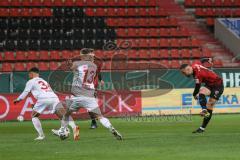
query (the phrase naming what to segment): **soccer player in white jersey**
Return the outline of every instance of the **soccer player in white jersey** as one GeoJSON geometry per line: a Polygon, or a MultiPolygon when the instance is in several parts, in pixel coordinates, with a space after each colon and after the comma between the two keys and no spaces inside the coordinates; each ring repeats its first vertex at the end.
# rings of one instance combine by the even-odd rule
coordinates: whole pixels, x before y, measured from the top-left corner
{"type": "MultiPolygon", "coordinates": [[[[27,95],[31,92],[34,97],[37,101],[33,107],[32,116],[32,122],[35,128],[38,133],[38,137],[34,140],[42,140],[45,138],[39,117],[45,109],[47,109],[51,111],[51,113],[56,113],[57,116],[61,119],[62,119],[62,114],[66,112],[64,108],[59,105],[58,104],[59,108],[57,113],[56,111],[56,107],[59,102],[60,102],[58,97],[53,91],[48,83],[43,79],[39,77],[39,69],[35,67],[29,70],[29,76],[30,80],[27,82],[24,90],[19,97],[15,100],[14,99],[14,104],[18,104],[21,100],[25,99],[27,95]]],[[[69,124],[73,129],[77,127],[72,120],[69,124]]],[[[71,116],[70,119],[72,118],[71,116]]]]}
{"type": "Polygon", "coordinates": [[[52,130],[55,135],[62,136],[59,134],[62,129],[63,133],[65,129],[68,124],[69,119],[68,116],[72,114],[71,113],[80,109],[80,108],[84,108],[95,115],[96,119],[98,119],[102,125],[108,129],[115,136],[117,140],[122,140],[122,136],[112,125],[108,119],[101,114],[96,97],[94,95],[96,89],[94,83],[94,82],[98,77],[96,73],[97,72],[97,68],[96,64],[93,63],[94,59],[94,53],[93,49],[84,48],[86,49],[82,49],[80,54],[81,56],[81,61],[75,61],[70,64],[74,74],[72,85],[71,93],[72,95],[70,99],[66,100],[67,109],[67,113],[63,116],[66,123],[62,125],[60,129],[58,130],[52,130]]]}

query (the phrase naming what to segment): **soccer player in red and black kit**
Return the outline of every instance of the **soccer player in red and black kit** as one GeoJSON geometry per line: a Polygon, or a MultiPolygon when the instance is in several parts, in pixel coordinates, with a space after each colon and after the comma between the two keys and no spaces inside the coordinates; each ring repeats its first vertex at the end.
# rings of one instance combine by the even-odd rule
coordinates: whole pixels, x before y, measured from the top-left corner
{"type": "Polygon", "coordinates": [[[203,133],[208,124],[211,119],[214,105],[218,101],[224,90],[223,81],[221,77],[220,77],[215,73],[211,70],[207,68],[202,65],[203,63],[207,62],[212,64],[212,59],[210,58],[205,58],[200,60],[200,62],[196,62],[191,65],[187,64],[182,64],[180,68],[180,69],[182,73],[183,74],[188,77],[193,76],[196,82],[195,87],[193,94],[193,96],[196,100],[198,99],[202,109],[200,115],[204,117],[201,127],[200,127],[195,131],[192,132],[195,133],[203,133]],[[204,87],[200,87],[203,82],[205,85],[204,87]],[[206,96],[210,96],[209,97],[208,103],[206,97],[206,96]]]}

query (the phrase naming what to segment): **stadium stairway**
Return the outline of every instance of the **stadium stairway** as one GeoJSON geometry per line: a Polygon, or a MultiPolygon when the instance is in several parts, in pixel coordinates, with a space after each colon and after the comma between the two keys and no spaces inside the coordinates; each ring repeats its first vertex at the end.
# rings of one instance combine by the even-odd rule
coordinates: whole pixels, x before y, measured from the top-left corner
{"type": "Polygon", "coordinates": [[[236,0],[220,0],[206,1],[206,2],[202,0],[185,0],[184,5],[183,3],[182,5],[180,1],[180,6],[184,8],[188,16],[186,18],[184,23],[189,26],[190,26],[190,30],[191,34],[195,34],[203,43],[203,45],[210,49],[214,57],[221,60],[223,63],[225,68],[226,67],[237,67],[239,66],[239,62],[235,62],[234,59],[234,55],[217,40],[215,39],[213,34],[212,32],[214,25],[214,19],[220,17],[218,18],[229,17],[235,17],[239,16],[239,11],[240,1],[236,0]]]}

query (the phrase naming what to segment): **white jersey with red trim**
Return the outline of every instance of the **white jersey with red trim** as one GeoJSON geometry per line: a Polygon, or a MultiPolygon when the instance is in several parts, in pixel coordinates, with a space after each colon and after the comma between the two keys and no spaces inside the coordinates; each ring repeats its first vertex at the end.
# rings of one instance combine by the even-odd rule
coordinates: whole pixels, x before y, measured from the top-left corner
{"type": "Polygon", "coordinates": [[[75,96],[83,96],[81,95],[93,96],[96,88],[95,89],[95,84],[94,84],[96,76],[97,68],[96,64],[90,61],[77,61],[79,62],[74,62],[76,67],[74,71],[74,75],[72,85],[72,94],[75,96]]]}
{"type": "Polygon", "coordinates": [[[48,83],[49,82],[47,82],[43,79],[39,77],[37,77],[32,79],[27,82],[24,90],[20,96],[19,95],[18,99],[23,99],[27,96],[30,91],[34,97],[34,98],[38,99],[49,98],[58,98],[56,94],[53,91],[48,83]]]}

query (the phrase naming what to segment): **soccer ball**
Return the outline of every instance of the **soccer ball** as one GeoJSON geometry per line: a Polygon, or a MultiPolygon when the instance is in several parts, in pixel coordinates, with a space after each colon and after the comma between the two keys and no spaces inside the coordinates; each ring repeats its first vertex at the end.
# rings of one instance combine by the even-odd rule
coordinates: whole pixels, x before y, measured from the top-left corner
{"type": "Polygon", "coordinates": [[[19,122],[23,122],[24,121],[24,117],[21,115],[20,114],[17,118],[17,119],[19,122]]]}
{"type": "Polygon", "coordinates": [[[61,140],[64,140],[68,138],[70,134],[70,132],[69,128],[60,128],[59,131],[59,136],[61,140]]]}

